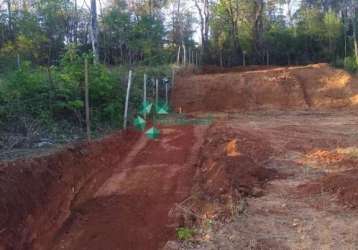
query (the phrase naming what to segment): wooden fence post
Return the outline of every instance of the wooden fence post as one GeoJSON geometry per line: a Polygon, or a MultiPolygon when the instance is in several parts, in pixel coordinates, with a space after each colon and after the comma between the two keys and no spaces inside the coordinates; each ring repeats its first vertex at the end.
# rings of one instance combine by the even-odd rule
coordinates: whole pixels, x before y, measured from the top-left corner
{"type": "Polygon", "coordinates": [[[129,99],[130,95],[130,91],[132,80],[132,70],[129,71],[128,81],[126,97],[125,105],[124,116],[123,128],[126,129],[127,127],[128,111],[129,99]]]}
{"type": "Polygon", "coordinates": [[[190,66],[191,62],[191,49],[189,46],[188,53],[188,63],[190,66]]]}
{"type": "Polygon", "coordinates": [[[173,88],[175,84],[175,69],[173,66],[172,71],[172,82],[171,80],[172,84],[171,82],[172,88],[173,88]]]}
{"type": "Polygon", "coordinates": [[[181,46],[178,47],[177,58],[177,64],[179,67],[180,63],[180,58],[181,50],[181,46]]]}
{"type": "Polygon", "coordinates": [[[168,105],[168,86],[169,82],[167,80],[165,83],[165,89],[166,101],[166,105],[168,105]]]}
{"type": "Polygon", "coordinates": [[[17,53],[17,60],[16,58],[17,64],[17,69],[19,70],[21,67],[21,62],[19,53],[17,53]]]}
{"type": "Polygon", "coordinates": [[[245,68],[246,64],[246,51],[243,51],[243,65],[245,68]]]}
{"type": "Polygon", "coordinates": [[[195,59],[196,67],[198,67],[198,51],[196,51],[196,58],[195,59]]]}
{"type": "MultiPolygon", "coordinates": [[[[143,90],[143,107],[144,109],[147,101],[147,76],[148,75],[144,74],[143,90]]],[[[146,119],[146,112],[144,112],[144,119],[146,119]]]]}
{"type": "Polygon", "coordinates": [[[89,59],[85,58],[85,108],[86,124],[86,128],[87,140],[90,141],[91,139],[91,133],[90,116],[89,97],[89,88],[88,71],[88,60],[89,59]]]}
{"type": "Polygon", "coordinates": [[[158,107],[159,95],[159,85],[158,87],[159,83],[159,81],[157,78],[155,81],[155,102],[156,108],[158,107]]]}
{"type": "Polygon", "coordinates": [[[184,43],[185,42],[182,42],[183,52],[183,63],[181,63],[185,66],[183,67],[186,67],[187,61],[187,56],[186,47],[184,43]]]}

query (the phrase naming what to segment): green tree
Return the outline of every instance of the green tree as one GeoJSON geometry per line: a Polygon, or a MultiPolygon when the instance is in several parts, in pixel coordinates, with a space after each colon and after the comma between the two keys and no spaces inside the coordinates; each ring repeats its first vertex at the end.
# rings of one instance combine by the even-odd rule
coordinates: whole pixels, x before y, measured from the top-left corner
{"type": "Polygon", "coordinates": [[[336,45],[337,41],[340,36],[342,36],[343,26],[342,22],[337,16],[334,12],[330,11],[326,13],[325,14],[324,19],[325,35],[328,40],[329,46],[328,51],[329,49],[330,58],[332,59],[335,53],[336,45]]]}

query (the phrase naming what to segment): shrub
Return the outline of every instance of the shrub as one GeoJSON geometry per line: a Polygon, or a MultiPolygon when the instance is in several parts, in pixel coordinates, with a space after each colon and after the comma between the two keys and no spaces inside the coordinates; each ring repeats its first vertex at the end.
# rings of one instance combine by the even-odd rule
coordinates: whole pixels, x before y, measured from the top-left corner
{"type": "MultiPolygon", "coordinates": [[[[66,52],[58,65],[49,67],[34,66],[27,62],[23,61],[20,69],[9,70],[6,74],[0,75],[0,130],[6,130],[12,133],[26,133],[26,123],[30,121],[41,126],[40,131],[46,131],[45,136],[61,137],[65,135],[72,137],[84,136],[85,123],[84,100],[84,59],[88,56],[89,62],[93,62],[88,55],[82,54],[73,46],[69,46],[66,52]],[[26,122],[22,122],[20,118],[26,116],[26,122]]],[[[91,127],[93,131],[102,133],[115,128],[120,128],[122,124],[124,105],[127,83],[128,67],[124,66],[110,69],[103,65],[89,63],[89,89],[91,120],[91,127]]],[[[146,67],[140,66],[133,69],[133,80],[131,92],[129,112],[129,121],[131,121],[142,102],[143,74],[147,73],[149,79],[170,76],[170,66],[164,66],[146,67]]],[[[148,99],[153,91],[148,86],[148,99]]]]}
{"type": "Polygon", "coordinates": [[[176,230],[177,236],[178,239],[183,241],[191,239],[194,236],[195,232],[193,229],[190,229],[185,227],[181,227],[176,230]]]}
{"type": "Polygon", "coordinates": [[[358,65],[357,61],[355,57],[346,57],[344,61],[344,68],[348,71],[354,73],[358,71],[358,65]]]}

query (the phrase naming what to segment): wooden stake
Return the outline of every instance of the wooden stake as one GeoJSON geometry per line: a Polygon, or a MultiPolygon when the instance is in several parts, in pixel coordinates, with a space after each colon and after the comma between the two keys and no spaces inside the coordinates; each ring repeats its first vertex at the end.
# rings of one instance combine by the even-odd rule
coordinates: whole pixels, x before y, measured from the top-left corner
{"type": "Polygon", "coordinates": [[[172,79],[171,83],[173,84],[171,84],[173,89],[174,86],[175,84],[175,68],[172,68],[172,79]]]}
{"type": "Polygon", "coordinates": [[[183,52],[183,63],[184,67],[186,67],[187,61],[187,56],[186,47],[184,43],[185,42],[182,42],[183,52]]]}
{"type": "Polygon", "coordinates": [[[123,128],[126,129],[127,127],[128,111],[129,99],[130,95],[130,91],[132,80],[132,71],[130,70],[129,72],[128,81],[126,97],[125,105],[124,118],[123,128]]]}
{"type": "Polygon", "coordinates": [[[157,78],[155,81],[155,95],[156,107],[158,106],[159,94],[159,85],[158,87],[159,83],[159,81],[157,78]]]}
{"type": "Polygon", "coordinates": [[[165,82],[165,87],[166,101],[166,105],[168,105],[168,82],[165,82]]]}
{"type": "Polygon", "coordinates": [[[90,116],[89,97],[89,88],[88,71],[88,60],[89,59],[85,58],[85,110],[86,122],[86,126],[87,140],[90,141],[91,139],[91,133],[90,116]]]}
{"type": "Polygon", "coordinates": [[[17,53],[17,69],[19,70],[21,68],[21,64],[20,57],[19,53],[17,53]]]}
{"type": "MultiPolygon", "coordinates": [[[[145,104],[146,106],[147,94],[147,89],[146,91],[147,83],[147,76],[148,75],[144,74],[143,90],[143,109],[145,104]]],[[[146,112],[144,112],[144,119],[146,119],[146,112]]]]}
{"type": "Polygon", "coordinates": [[[188,50],[188,64],[191,65],[192,64],[191,57],[192,52],[190,47],[188,50]]]}
{"type": "Polygon", "coordinates": [[[179,67],[180,63],[180,60],[181,46],[178,47],[177,60],[177,64],[179,67]]]}
{"type": "Polygon", "coordinates": [[[246,51],[243,51],[243,66],[246,66],[246,51]]]}
{"type": "Polygon", "coordinates": [[[196,67],[198,67],[198,51],[196,51],[196,60],[195,58],[196,63],[196,67]]]}

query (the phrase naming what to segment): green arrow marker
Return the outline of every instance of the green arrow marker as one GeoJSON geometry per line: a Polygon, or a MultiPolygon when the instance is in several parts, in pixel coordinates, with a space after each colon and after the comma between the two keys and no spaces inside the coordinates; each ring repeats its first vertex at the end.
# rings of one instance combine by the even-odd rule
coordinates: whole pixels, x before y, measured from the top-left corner
{"type": "Polygon", "coordinates": [[[141,106],[140,113],[143,114],[148,114],[150,113],[152,108],[152,104],[151,103],[146,101],[147,102],[143,102],[141,106]]]}
{"type": "Polygon", "coordinates": [[[165,104],[163,105],[157,105],[156,109],[156,113],[160,115],[167,115],[169,113],[169,109],[167,105],[165,104]]]}
{"type": "Polygon", "coordinates": [[[144,130],[146,125],[146,122],[142,117],[138,116],[137,117],[134,121],[134,126],[139,129],[142,130],[144,130]]]}
{"type": "Polygon", "coordinates": [[[155,139],[159,137],[160,133],[160,131],[154,127],[151,128],[145,133],[149,139],[155,139]]]}

